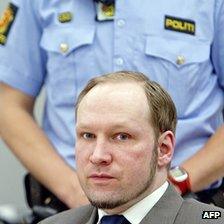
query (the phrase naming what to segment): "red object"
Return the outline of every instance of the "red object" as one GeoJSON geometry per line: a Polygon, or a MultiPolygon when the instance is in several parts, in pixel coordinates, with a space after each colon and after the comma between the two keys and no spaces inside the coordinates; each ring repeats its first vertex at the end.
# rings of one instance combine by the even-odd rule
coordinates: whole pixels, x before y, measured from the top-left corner
{"type": "Polygon", "coordinates": [[[189,181],[189,176],[186,170],[185,170],[181,167],[175,167],[169,171],[168,178],[171,183],[180,190],[182,196],[183,195],[184,195],[191,191],[190,180],[189,181]]]}

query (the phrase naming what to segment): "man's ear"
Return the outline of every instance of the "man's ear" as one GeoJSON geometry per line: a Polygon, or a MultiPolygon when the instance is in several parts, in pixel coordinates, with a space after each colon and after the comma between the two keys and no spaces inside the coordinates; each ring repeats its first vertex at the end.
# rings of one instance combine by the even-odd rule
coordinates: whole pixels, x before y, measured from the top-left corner
{"type": "Polygon", "coordinates": [[[161,167],[167,166],[171,161],[173,156],[175,142],[175,138],[173,132],[171,131],[167,131],[163,133],[162,133],[159,138],[158,141],[158,149],[157,147],[158,153],[158,166],[161,167]]]}

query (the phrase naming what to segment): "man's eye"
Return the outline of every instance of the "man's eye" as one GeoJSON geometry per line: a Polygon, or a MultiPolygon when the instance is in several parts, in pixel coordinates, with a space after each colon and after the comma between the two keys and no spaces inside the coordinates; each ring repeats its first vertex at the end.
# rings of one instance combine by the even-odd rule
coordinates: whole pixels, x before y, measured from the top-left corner
{"type": "Polygon", "coordinates": [[[82,135],[84,139],[93,139],[95,137],[94,134],[88,133],[83,133],[82,135]]]}
{"type": "Polygon", "coordinates": [[[114,137],[118,140],[122,141],[126,140],[130,138],[130,135],[125,133],[120,133],[118,134],[114,137]]]}

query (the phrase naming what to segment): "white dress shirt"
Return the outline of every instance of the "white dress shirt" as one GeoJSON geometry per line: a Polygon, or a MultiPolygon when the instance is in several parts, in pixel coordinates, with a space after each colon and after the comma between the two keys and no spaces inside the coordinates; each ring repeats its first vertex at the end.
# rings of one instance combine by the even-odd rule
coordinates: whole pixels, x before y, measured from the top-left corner
{"type": "MultiPolygon", "coordinates": [[[[121,214],[122,215],[132,224],[139,224],[146,215],[158,201],[162,196],[165,192],[168,187],[168,182],[166,181],[163,185],[137,203],[131,207],[121,214]]],[[[101,209],[98,209],[98,218],[99,216],[98,223],[96,224],[100,224],[100,221],[102,217],[108,215],[106,212],[101,209]]]]}

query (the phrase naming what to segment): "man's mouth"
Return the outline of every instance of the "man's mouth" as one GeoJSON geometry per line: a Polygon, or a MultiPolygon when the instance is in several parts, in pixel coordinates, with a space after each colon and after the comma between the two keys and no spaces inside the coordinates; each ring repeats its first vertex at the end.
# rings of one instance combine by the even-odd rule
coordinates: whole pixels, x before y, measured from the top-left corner
{"type": "Polygon", "coordinates": [[[114,178],[114,177],[108,174],[104,173],[94,173],[90,175],[89,178],[89,179],[95,183],[99,183],[99,184],[103,183],[107,183],[116,178],[114,178]]]}

